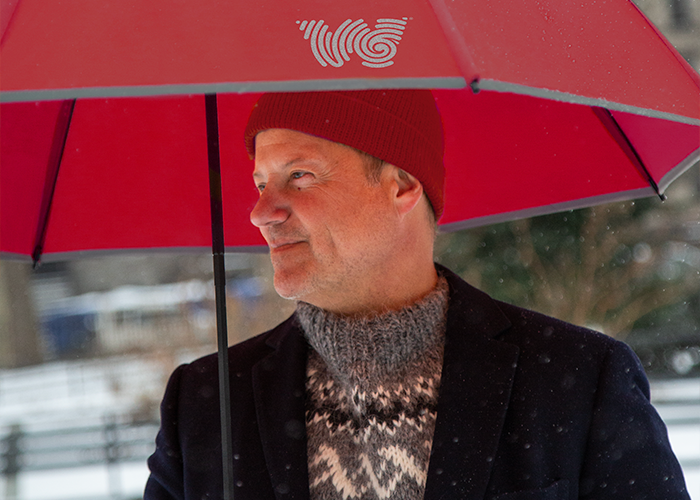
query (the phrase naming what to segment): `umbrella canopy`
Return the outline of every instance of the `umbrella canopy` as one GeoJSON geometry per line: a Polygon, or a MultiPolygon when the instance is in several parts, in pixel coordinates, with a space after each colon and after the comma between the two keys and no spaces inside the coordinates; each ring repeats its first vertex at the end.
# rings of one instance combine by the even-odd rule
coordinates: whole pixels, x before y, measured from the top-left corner
{"type": "Polygon", "coordinates": [[[662,193],[669,183],[700,157],[700,79],[631,2],[540,2],[408,0],[359,0],[349,5],[313,1],[268,3],[203,1],[175,4],[163,1],[110,3],[79,0],[50,4],[36,0],[21,0],[2,4],[0,106],[0,250],[2,257],[58,259],[71,252],[158,249],[202,249],[211,246],[205,94],[217,93],[226,248],[230,250],[262,248],[264,242],[247,220],[257,195],[249,176],[253,167],[242,146],[242,131],[258,91],[388,87],[432,87],[445,123],[447,184],[445,213],[439,224],[449,230],[621,199],[662,193]]]}

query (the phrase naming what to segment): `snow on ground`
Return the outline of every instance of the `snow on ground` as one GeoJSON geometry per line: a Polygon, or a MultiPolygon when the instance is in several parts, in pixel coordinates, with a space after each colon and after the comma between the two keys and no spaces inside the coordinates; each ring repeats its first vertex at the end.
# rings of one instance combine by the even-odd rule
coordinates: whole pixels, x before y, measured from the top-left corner
{"type": "Polygon", "coordinates": [[[688,489],[692,498],[700,500],[700,378],[661,381],[652,381],[652,401],[667,425],[669,432],[669,438],[673,449],[683,468],[688,489]]]}

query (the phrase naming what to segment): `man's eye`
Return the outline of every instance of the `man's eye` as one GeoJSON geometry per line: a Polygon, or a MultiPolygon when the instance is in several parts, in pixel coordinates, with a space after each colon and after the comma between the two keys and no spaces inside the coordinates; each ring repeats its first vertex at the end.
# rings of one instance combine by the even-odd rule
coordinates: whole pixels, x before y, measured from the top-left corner
{"type": "Polygon", "coordinates": [[[259,193],[262,193],[265,187],[265,184],[259,184],[256,186],[259,193]]]}
{"type": "Polygon", "coordinates": [[[294,179],[299,179],[306,175],[306,172],[300,171],[298,172],[293,172],[290,176],[294,179]]]}

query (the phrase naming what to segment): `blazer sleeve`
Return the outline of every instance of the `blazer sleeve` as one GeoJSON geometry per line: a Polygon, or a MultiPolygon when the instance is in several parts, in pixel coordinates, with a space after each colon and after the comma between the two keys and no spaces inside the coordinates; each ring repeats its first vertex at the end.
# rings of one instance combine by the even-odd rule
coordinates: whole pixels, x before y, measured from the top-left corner
{"type": "Polygon", "coordinates": [[[665,500],[689,500],[681,468],[671,448],[665,425],[649,401],[649,385],[639,360],[629,347],[620,342],[613,342],[602,365],[595,397],[595,404],[580,483],[580,498],[611,499],[626,499],[639,498],[665,500]]]}
{"type": "Polygon", "coordinates": [[[179,439],[178,422],[180,383],[184,365],[177,368],[170,377],[161,406],[161,426],[156,438],[156,451],[148,458],[148,465],[151,472],[145,488],[144,500],[184,500],[183,462],[179,439]]]}

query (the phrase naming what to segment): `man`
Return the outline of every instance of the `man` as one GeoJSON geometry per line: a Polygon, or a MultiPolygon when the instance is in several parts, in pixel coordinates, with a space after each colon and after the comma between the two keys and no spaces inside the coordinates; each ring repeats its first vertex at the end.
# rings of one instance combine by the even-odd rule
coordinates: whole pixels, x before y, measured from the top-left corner
{"type": "MultiPolygon", "coordinates": [[[[230,349],[235,491],[238,499],[497,499],[504,500],[597,498],[624,499],[688,499],[681,471],[670,448],[664,425],[648,401],[648,384],[637,359],[625,345],[599,334],[493,300],[432,261],[435,224],[443,209],[442,127],[431,93],[420,90],[264,94],[251,114],[246,132],[246,147],[255,160],[253,178],[261,196],[250,216],[269,244],[277,293],[298,302],[296,314],[276,328],[230,349]]],[[[216,358],[211,356],[177,368],[169,383],[162,407],[162,421],[145,498],[213,498],[221,496],[221,477],[216,358]]]]}

